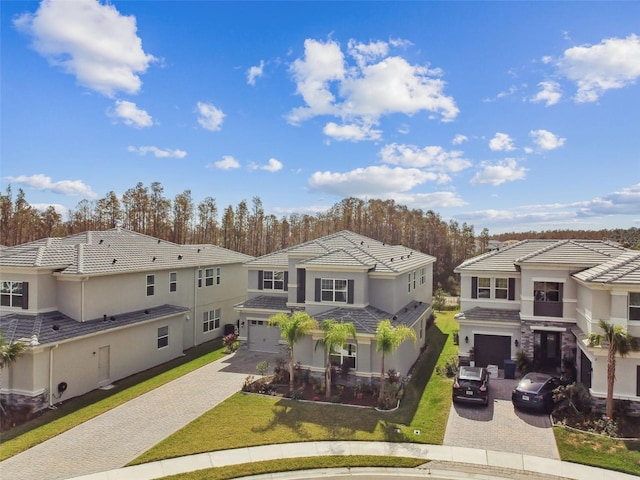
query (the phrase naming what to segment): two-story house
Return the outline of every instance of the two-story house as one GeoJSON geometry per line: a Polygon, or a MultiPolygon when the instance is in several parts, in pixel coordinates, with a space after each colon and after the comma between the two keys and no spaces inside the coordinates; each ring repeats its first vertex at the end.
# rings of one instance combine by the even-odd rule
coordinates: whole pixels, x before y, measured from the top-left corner
{"type": "Polygon", "coordinates": [[[180,245],[130,231],[118,228],[106,231],[91,231],[62,238],[48,238],[4,249],[0,253],[0,327],[7,342],[20,340],[30,345],[25,354],[2,375],[1,393],[5,401],[38,404],[39,408],[109,385],[114,381],[180,356],[185,349],[222,336],[228,323],[232,330],[238,321],[234,306],[245,299],[247,282],[243,263],[252,257],[211,245],[180,245]]]}
{"type": "MultiPolygon", "coordinates": [[[[606,349],[589,347],[587,340],[589,333],[598,332],[599,319],[622,325],[633,335],[640,335],[640,310],[635,309],[640,300],[639,254],[611,242],[583,240],[525,240],[466,260],[454,270],[460,275],[461,293],[461,313],[456,316],[459,323],[460,362],[474,361],[479,366],[496,365],[503,369],[504,360],[513,360],[520,349],[527,354],[537,369],[560,374],[564,366],[574,371],[578,379],[590,387],[593,395],[600,398],[606,395],[606,349]]],[[[616,397],[639,401],[640,355],[632,354],[621,362],[616,374],[616,397]]]]}
{"type": "MultiPolygon", "coordinates": [[[[329,319],[354,323],[358,336],[339,352],[332,352],[332,361],[337,365],[347,365],[359,376],[380,376],[380,354],[376,352],[375,333],[378,323],[385,319],[391,320],[393,325],[406,325],[414,329],[418,340],[415,344],[406,341],[391,358],[385,360],[386,367],[405,375],[418,357],[421,349],[425,344],[425,331],[432,314],[432,275],[435,258],[403,246],[389,245],[349,231],[342,231],[324,237],[253,259],[245,263],[248,276],[247,300],[236,307],[240,317],[239,337],[250,350],[286,353],[279,329],[268,325],[268,318],[277,313],[304,310],[319,322],[329,319]]],[[[323,349],[314,348],[323,333],[318,329],[298,343],[295,350],[296,361],[316,372],[323,371],[325,364],[323,349]]]]}

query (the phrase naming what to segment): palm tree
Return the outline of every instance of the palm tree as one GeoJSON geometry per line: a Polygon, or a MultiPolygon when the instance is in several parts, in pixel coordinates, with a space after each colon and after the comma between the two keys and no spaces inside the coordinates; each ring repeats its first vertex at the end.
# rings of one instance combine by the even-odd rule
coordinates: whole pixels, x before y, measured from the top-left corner
{"type": "MultiPolygon", "coordinates": [[[[20,341],[16,342],[5,343],[5,339],[3,334],[0,330],[0,371],[7,367],[16,361],[24,352],[26,348],[26,344],[20,341]]],[[[4,413],[4,408],[0,402],[0,408],[4,413]]]]}
{"type": "Polygon", "coordinates": [[[327,399],[331,399],[331,376],[332,372],[331,353],[344,346],[349,337],[356,339],[356,330],[352,322],[341,322],[331,319],[327,319],[322,322],[323,338],[316,342],[316,346],[323,345],[326,351],[325,387],[325,394],[327,399]]]}
{"type": "Polygon", "coordinates": [[[614,325],[602,319],[599,322],[599,326],[603,333],[590,333],[588,337],[588,342],[590,347],[608,345],[607,383],[606,416],[612,419],[613,411],[613,397],[615,377],[616,359],[616,355],[620,355],[621,358],[626,356],[631,351],[637,351],[639,348],[638,340],[625,331],[621,325],[614,325]]]}
{"type": "Polygon", "coordinates": [[[402,343],[408,339],[412,339],[414,343],[417,341],[415,331],[409,327],[404,325],[392,326],[390,320],[381,320],[378,324],[375,336],[376,342],[376,351],[382,352],[381,363],[381,374],[380,383],[379,400],[382,400],[384,395],[385,363],[385,354],[394,353],[402,343]]]}
{"type": "Polygon", "coordinates": [[[283,313],[279,313],[272,316],[268,319],[268,325],[277,326],[281,331],[281,336],[286,342],[289,348],[290,355],[289,376],[290,383],[288,384],[291,392],[294,388],[294,346],[297,342],[311,331],[317,328],[317,322],[305,312],[298,311],[291,314],[283,313]]]}

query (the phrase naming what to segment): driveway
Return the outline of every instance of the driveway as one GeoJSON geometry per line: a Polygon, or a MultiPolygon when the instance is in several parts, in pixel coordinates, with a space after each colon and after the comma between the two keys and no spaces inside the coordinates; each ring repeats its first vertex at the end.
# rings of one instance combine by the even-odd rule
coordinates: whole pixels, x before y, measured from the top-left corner
{"type": "Polygon", "coordinates": [[[511,402],[511,391],[517,385],[518,380],[499,378],[492,379],[490,385],[490,401],[488,406],[452,404],[444,439],[444,445],[484,449],[530,455],[555,459],[560,459],[549,415],[522,412],[514,409],[511,402]]]}

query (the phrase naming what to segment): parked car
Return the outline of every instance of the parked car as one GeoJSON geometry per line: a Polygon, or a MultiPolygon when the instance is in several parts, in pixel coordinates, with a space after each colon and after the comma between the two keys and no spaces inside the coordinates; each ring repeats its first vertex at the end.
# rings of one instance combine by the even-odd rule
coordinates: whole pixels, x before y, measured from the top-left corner
{"type": "Polygon", "coordinates": [[[561,384],[559,378],[545,373],[530,372],[523,377],[512,392],[512,402],[514,407],[523,409],[539,411],[550,414],[554,407],[553,394],[553,390],[561,384]]]}
{"type": "Polygon", "coordinates": [[[477,367],[461,366],[456,376],[453,384],[452,397],[453,402],[461,402],[480,403],[486,405],[489,403],[489,385],[490,375],[486,368],[482,367],[477,367]]]}

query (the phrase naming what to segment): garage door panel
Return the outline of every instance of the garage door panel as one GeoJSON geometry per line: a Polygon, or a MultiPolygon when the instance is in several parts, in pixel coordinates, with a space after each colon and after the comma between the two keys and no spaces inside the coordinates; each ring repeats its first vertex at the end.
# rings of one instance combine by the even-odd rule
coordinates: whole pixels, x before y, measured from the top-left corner
{"type": "Polygon", "coordinates": [[[511,358],[511,336],[474,334],[474,351],[475,361],[477,366],[497,365],[499,369],[504,369],[504,360],[511,358]]]}
{"type": "Polygon", "coordinates": [[[248,342],[250,350],[263,352],[278,353],[279,349],[280,329],[274,326],[269,326],[266,321],[250,320],[249,323],[248,342]]]}

